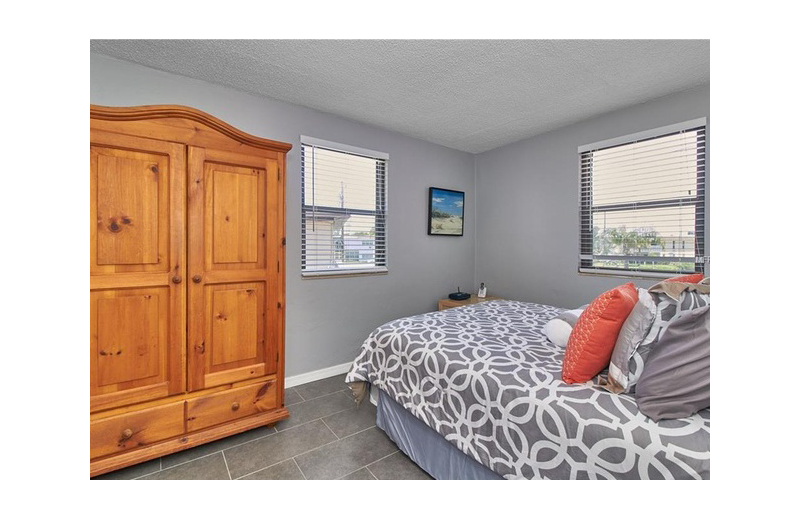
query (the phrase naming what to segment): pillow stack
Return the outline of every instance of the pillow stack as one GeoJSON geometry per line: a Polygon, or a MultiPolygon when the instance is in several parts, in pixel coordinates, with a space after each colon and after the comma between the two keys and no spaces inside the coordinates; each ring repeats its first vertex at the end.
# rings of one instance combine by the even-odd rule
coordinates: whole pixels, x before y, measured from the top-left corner
{"type": "Polygon", "coordinates": [[[630,282],[598,296],[579,316],[567,342],[562,369],[562,379],[567,383],[586,383],[608,366],[608,383],[601,386],[615,393],[635,393],[641,411],[654,420],[686,417],[710,405],[710,332],[710,280],[698,274],[666,279],[647,290],[635,288],[630,282]]]}

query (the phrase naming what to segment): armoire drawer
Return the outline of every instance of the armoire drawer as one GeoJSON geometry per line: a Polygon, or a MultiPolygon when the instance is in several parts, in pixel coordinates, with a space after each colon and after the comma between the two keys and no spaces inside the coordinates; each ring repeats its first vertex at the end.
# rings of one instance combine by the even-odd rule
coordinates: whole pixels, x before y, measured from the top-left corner
{"type": "Polygon", "coordinates": [[[187,400],[187,430],[190,432],[271,410],[277,407],[277,386],[274,379],[257,384],[225,391],[213,395],[187,400]]]}
{"type": "Polygon", "coordinates": [[[179,402],[144,410],[111,417],[92,422],[90,426],[91,444],[91,459],[132,449],[183,434],[185,430],[184,415],[184,401],[179,402]]]}

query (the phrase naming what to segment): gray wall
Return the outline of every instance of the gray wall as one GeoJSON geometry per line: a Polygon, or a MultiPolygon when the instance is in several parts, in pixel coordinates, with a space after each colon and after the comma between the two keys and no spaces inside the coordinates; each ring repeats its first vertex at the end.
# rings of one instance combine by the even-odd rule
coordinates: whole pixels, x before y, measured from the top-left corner
{"type": "MultiPolygon", "coordinates": [[[[582,145],[709,115],[709,86],[704,86],[610,113],[478,155],[476,159],[477,223],[476,282],[486,282],[490,294],[572,308],[585,304],[599,294],[629,280],[615,277],[578,274],[579,163],[577,149],[582,145]]],[[[652,279],[633,280],[639,286],[646,287],[652,284],[652,279]]],[[[707,145],[710,149],[710,118],[708,124],[707,145]]],[[[707,248],[710,255],[710,233],[707,233],[707,248]]],[[[710,178],[710,161],[706,172],[710,178]]]]}
{"type": "Polygon", "coordinates": [[[474,254],[475,211],[473,155],[429,143],[313,110],[252,95],[232,89],[163,72],[92,53],[90,102],[94,104],[116,106],[155,104],[177,104],[191,106],[207,112],[242,130],[258,136],[291,143],[295,146],[288,156],[287,173],[286,374],[290,376],[353,361],[361,342],[374,328],[392,319],[434,310],[438,299],[460,286],[470,290],[475,275],[474,254]],[[388,275],[326,279],[302,280],[300,274],[300,183],[299,138],[301,134],[389,153],[388,275]],[[427,189],[433,186],[466,191],[465,237],[431,237],[426,234],[427,189]]]}
{"type": "MultiPolygon", "coordinates": [[[[91,103],[103,105],[181,104],[199,108],[251,134],[294,144],[287,161],[287,260],[286,359],[288,376],[350,362],[364,338],[378,325],[395,318],[435,310],[437,299],[461,286],[465,290],[474,290],[478,282],[486,282],[490,294],[572,308],[588,302],[598,294],[627,280],[620,278],[578,274],[578,146],[709,115],[709,86],[705,86],[620,110],[475,156],[295,105],[288,104],[91,53],[91,103]],[[389,275],[307,280],[300,277],[300,199],[299,138],[301,134],[389,153],[389,275]],[[466,191],[465,233],[463,237],[431,237],[426,234],[427,190],[429,185],[466,191]]],[[[652,280],[633,280],[645,288],[652,280]]],[[[710,150],[710,120],[707,144],[710,150]]],[[[706,240],[710,251],[710,232],[706,240]]]]}

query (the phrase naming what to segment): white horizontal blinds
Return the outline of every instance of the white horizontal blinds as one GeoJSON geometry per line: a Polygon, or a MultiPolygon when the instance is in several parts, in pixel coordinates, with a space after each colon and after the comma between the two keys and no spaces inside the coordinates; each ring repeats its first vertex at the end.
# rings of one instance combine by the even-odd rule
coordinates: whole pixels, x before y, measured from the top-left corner
{"type": "Polygon", "coordinates": [[[581,173],[580,205],[580,271],[635,271],[645,273],[684,273],[705,272],[705,177],[706,165],[705,126],[694,126],[686,129],[618,145],[582,151],[580,155],[581,173]]]}
{"type": "Polygon", "coordinates": [[[303,143],[301,147],[302,229],[302,274],[309,275],[385,271],[387,266],[386,245],[386,159],[327,148],[314,144],[303,143]]]}

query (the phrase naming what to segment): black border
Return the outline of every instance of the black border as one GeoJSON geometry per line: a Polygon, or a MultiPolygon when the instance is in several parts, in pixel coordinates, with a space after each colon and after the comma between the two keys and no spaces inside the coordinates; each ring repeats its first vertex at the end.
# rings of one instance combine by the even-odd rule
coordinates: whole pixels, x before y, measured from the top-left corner
{"type": "Polygon", "coordinates": [[[445,236],[458,237],[463,236],[464,230],[464,207],[462,204],[462,230],[460,234],[446,234],[432,233],[432,220],[431,222],[432,206],[433,190],[445,191],[446,192],[461,194],[463,202],[466,202],[465,192],[456,190],[453,190],[435,187],[429,187],[428,202],[428,219],[427,234],[430,236],[445,236]]]}

